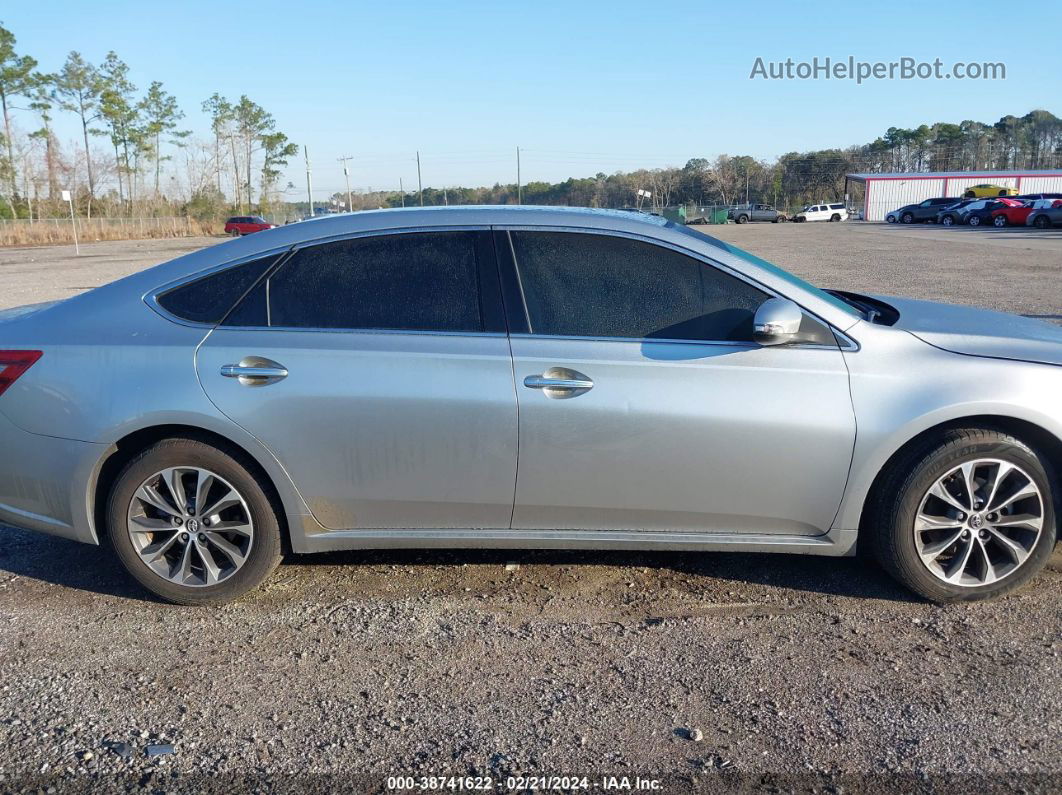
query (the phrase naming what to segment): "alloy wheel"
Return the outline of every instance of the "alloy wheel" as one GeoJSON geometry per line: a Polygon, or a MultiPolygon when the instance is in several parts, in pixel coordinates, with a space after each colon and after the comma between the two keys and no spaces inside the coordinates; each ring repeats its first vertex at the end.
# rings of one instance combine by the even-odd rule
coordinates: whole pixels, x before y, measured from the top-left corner
{"type": "Polygon", "coordinates": [[[1043,530],[1045,511],[1043,496],[1034,480],[1020,467],[1008,461],[987,458],[966,462],[950,470],[936,481],[923,497],[913,527],[915,545],[922,564],[937,578],[953,586],[976,587],[992,584],[1010,576],[1022,566],[1031,555],[1043,530]]]}
{"type": "Polygon", "coordinates": [[[214,472],[198,467],[173,467],[158,472],[143,482],[135,492],[128,509],[127,528],[131,541],[141,560],[154,573],[172,583],[188,587],[204,587],[217,585],[235,574],[247,561],[254,538],[254,528],[247,502],[234,487],[214,472]]]}

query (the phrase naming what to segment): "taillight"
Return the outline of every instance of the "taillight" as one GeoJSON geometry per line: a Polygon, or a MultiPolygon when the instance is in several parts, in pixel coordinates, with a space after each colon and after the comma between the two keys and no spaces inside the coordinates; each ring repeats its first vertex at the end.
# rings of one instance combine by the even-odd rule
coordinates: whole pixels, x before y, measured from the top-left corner
{"type": "Polygon", "coordinates": [[[42,350],[0,350],[0,396],[24,373],[43,356],[42,350]]]}

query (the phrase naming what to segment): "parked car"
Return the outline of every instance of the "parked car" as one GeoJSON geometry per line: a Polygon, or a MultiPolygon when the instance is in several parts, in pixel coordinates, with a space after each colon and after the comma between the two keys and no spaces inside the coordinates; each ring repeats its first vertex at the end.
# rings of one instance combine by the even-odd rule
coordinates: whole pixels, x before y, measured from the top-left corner
{"type": "Polygon", "coordinates": [[[823,291],[736,247],[675,223],[638,214],[573,208],[447,207],[340,214],[205,248],[67,300],[0,313],[0,522],[106,547],[139,584],[178,604],[213,605],[239,596],[269,577],[284,553],[417,546],[780,551],[842,556],[867,546],[895,577],[926,598],[944,602],[989,598],[1020,587],[1045,566],[1055,546],[1062,420],[1062,326],[969,307],[823,291]]]}
{"type": "Polygon", "coordinates": [[[1035,208],[1029,215],[1026,221],[1027,225],[1042,229],[1046,229],[1055,226],[1062,226],[1062,205],[1057,205],[1053,203],[1051,207],[1045,207],[1035,208]]]}
{"type": "Polygon", "coordinates": [[[990,200],[986,199],[971,199],[960,201],[941,210],[937,216],[937,223],[947,226],[965,223],[967,213],[973,211],[979,210],[986,206],[990,200]]]}
{"type": "Polygon", "coordinates": [[[768,221],[773,223],[784,222],[788,219],[786,215],[767,204],[749,204],[736,207],[728,211],[728,218],[739,224],[743,224],[752,221],[768,221]]]}
{"type": "Polygon", "coordinates": [[[975,226],[986,225],[992,222],[992,217],[995,210],[1005,207],[1018,207],[1022,206],[1022,202],[1013,199],[1005,198],[1001,198],[994,200],[987,200],[983,207],[968,210],[963,217],[963,221],[970,226],[975,226]]]}
{"type": "Polygon", "coordinates": [[[887,214],[885,219],[889,224],[898,222],[906,224],[917,222],[935,222],[938,213],[942,208],[955,203],[956,199],[952,197],[929,198],[921,202],[907,205],[887,214]]]}
{"type": "Polygon", "coordinates": [[[238,216],[229,218],[226,222],[224,229],[225,233],[235,237],[275,228],[277,226],[267,222],[259,216],[238,216]]]}
{"type": "Polygon", "coordinates": [[[993,184],[980,184],[971,186],[964,191],[964,198],[1010,197],[1018,195],[1018,190],[1015,188],[1006,187],[993,184]]]}
{"type": "Polygon", "coordinates": [[[838,222],[848,219],[848,212],[845,203],[821,203],[816,205],[805,206],[802,211],[793,216],[793,222],[822,221],[838,222]]]}
{"type": "Polygon", "coordinates": [[[1022,226],[1026,224],[1029,214],[1036,209],[1062,206],[1062,198],[1050,199],[1026,200],[1015,206],[1005,206],[992,211],[992,223],[997,227],[1004,227],[1010,225],[1022,226]]]}

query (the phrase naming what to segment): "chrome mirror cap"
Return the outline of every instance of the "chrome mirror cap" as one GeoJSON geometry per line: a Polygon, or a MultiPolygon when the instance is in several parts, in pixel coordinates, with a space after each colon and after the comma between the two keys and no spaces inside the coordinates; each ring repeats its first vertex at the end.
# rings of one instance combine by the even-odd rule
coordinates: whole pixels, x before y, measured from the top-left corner
{"type": "Polygon", "coordinates": [[[799,332],[803,317],[803,313],[799,306],[790,300],[781,298],[770,298],[758,307],[754,317],[754,340],[761,345],[778,345],[795,341],[799,332]]]}

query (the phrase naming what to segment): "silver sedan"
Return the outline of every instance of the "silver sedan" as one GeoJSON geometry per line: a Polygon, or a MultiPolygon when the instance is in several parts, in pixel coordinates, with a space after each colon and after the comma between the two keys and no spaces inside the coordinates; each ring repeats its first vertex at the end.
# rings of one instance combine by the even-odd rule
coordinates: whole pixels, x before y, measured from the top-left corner
{"type": "Polygon", "coordinates": [[[132,576],[156,595],[181,604],[218,604],[261,584],[288,547],[296,553],[379,547],[511,547],[775,551],[844,557],[864,548],[909,588],[937,602],[973,600],[1008,592],[1036,576],[1055,546],[1062,451],[1062,329],[1039,321],[970,308],[821,290],[744,251],[658,218],[618,212],[540,208],[474,207],[383,211],[321,218],[213,246],[68,300],[0,312],[0,521],[110,548],[132,576]]]}

